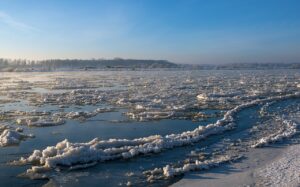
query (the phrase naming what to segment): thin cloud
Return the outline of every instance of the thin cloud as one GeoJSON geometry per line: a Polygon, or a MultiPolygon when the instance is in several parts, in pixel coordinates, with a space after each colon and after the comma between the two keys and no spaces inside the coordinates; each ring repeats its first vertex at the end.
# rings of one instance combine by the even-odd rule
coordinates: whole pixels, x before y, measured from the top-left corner
{"type": "Polygon", "coordinates": [[[15,29],[23,31],[37,31],[38,29],[29,25],[26,24],[18,21],[16,20],[6,13],[2,11],[0,11],[0,22],[1,22],[15,29]]]}

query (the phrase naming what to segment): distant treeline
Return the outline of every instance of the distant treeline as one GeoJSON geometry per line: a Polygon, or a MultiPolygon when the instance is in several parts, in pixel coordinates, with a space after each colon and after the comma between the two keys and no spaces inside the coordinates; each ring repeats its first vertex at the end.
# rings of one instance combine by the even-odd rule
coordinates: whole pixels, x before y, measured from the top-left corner
{"type": "Polygon", "coordinates": [[[76,70],[81,69],[85,70],[98,69],[123,68],[132,68],[130,69],[139,68],[176,68],[177,65],[168,61],[164,60],[148,60],[126,59],[116,58],[114,59],[92,59],[88,60],[76,59],[53,59],[36,61],[19,59],[13,59],[15,60],[7,59],[0,59],[0,70],[5,71],[43,71],[66,70],[70,69],[71,70],[76,70]]]}
{"type": "Polygon", "coordinates": [[[13,59],[0,59],[0,71],[48,71],[71,70],[86,70],[109,69],[132,69],[130,70],[141,69],[166,68],[195,70],[225,70],[260,69],[266,70],[273,69],[300,69],[300,63],[242,63],[220,64],[202,64],[198,65],[184,64],[177,64],[170,62],[166,60],[149,60],[127,59],[116,58],[114,59],[92,59],[88,60],[78,59],[54,59],[34,61],[33,60],[13,59]]]}

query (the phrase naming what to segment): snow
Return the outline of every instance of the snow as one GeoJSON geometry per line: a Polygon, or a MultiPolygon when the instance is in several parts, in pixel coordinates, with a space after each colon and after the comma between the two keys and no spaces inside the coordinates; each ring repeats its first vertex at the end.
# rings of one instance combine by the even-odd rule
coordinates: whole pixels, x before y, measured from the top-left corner
{"type": "Polygon", "coordinates": [[[279,187],[283,186],[294,187],[298,187],[300,183],[300,145],[298,144],[290,147],[286,150],[280,158],[262,168],[258,169],[254,174],[254,176],[258,179],[256,183],[257,186],[270,186],[279,187]]]}

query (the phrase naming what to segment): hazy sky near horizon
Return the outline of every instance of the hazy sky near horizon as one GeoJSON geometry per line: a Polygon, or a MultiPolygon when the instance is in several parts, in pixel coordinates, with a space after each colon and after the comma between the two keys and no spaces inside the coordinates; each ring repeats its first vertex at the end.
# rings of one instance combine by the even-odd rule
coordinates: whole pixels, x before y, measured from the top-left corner
{"type": "Polygon", "coordinates": [[[59,58],[112,58],[117,57],[147,59],[165,59],[179,63],[217,63],[240,62],[300,62],[300,0],[294,0],[104,0],[25,0],[0,0],[0,58],[19,58],[36,59],[59,58]]]}

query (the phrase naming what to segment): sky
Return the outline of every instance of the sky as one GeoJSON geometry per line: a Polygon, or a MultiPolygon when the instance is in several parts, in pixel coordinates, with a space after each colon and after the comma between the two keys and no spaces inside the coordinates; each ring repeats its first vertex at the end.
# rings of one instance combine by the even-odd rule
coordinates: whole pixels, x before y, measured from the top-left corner
{"type": "Polygon", "coordinates": [[[178,63],[208,64],[213,63],[262,62],[300,62],[300,0],[294,0],[104,0],[0,0],[0,58],[44,59],[55,58],[80,58],[84,59],[99,58],[110,58],[163,59],[178,63]]]}

